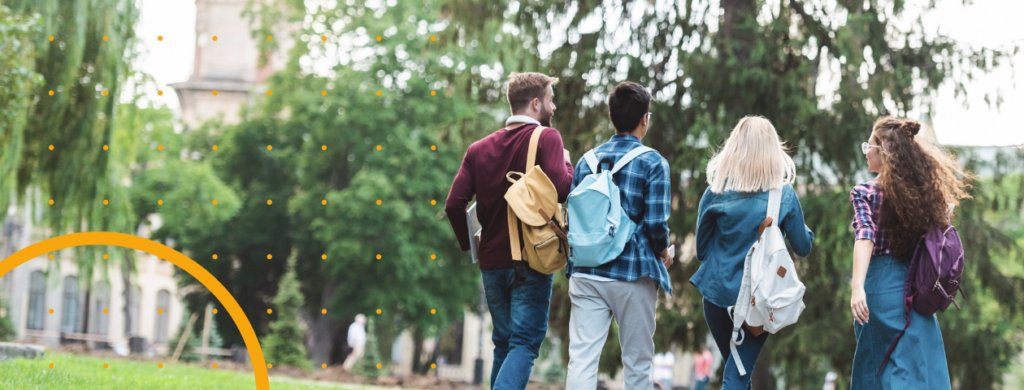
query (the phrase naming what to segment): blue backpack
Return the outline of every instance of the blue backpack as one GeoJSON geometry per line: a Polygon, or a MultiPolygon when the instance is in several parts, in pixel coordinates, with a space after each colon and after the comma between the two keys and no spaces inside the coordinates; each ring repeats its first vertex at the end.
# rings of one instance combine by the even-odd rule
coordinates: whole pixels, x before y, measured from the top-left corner
{"type": "Polygon", "coordinates": [[[594,149],[586,153],[584,158],[591,171],[569,195],[567,201],[568,215],[570,230],[567,236],[570,249],[569,256],[575,267],[597,267],[616,259],[621,253],[637,227],[636,223],[630,219],[621,206],[619,187],[613,182],[613,175],[638,156],[655,150],[642,145],[631,150],[616,162],[610,170],[600,170],[605,161],[598,162],[594,149]]]}

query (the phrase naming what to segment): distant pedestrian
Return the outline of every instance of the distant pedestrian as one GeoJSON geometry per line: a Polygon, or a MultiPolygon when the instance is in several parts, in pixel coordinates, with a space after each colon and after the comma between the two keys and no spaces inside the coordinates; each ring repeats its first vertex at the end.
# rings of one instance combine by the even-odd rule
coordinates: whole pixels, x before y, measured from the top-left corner
{"type": "Polygon", "coordinates": [[[673,369],[675,364],[675,358],[673,353],[670,351],[668,352],[660,353],[655,355],[652,360],[653,366],[653,376],[654,382],[660,386],[662,390],[672,390],[673,369]]]}
{"type": "Polygon", "coordinates": [[[713,361],[713,356],[710,351],[705,349],[701,354],[696,354],[694,358],[695,372],[695,383],[694,390],[705,390],[710,379],[712,370],[711,368],[713,361]]]}
{"type": "Polygon", "coordinates": [[[347,342],[351,350],[343,364],[344,371],[351,371],[356,361],[363,356],[366,337],[365,325],[367,320],[364,314],[359,314],[355,317],[355,321],[350,326],[348,331],[347,342]]]}

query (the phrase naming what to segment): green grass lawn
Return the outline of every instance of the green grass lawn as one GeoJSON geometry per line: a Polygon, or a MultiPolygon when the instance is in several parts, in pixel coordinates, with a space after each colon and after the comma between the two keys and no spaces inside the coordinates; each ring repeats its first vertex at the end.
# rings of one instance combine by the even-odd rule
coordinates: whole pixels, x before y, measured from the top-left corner
{"type": "MultiPolygon", "coordinates": [[[[14,359],[0,362],[0,389],[133,389],[151,390],[214,389],[255,389],[255,380],[253,374],[234,371],[205,368],[181,364],[164,364],[162,368],[158,368],[158,362],[145,362],[82,356],[49,352],[43,360],[14,359]],[[108,368],[103,368],[104,363],[108,363],[108,368]],[[52,362],[54,369],[48,368],[52,362]]],[[[305,390],[310,389],[338,389],[353,390],[371,387],[333,385],[281,377],[271,376],[271,389],[305,390]]]]}

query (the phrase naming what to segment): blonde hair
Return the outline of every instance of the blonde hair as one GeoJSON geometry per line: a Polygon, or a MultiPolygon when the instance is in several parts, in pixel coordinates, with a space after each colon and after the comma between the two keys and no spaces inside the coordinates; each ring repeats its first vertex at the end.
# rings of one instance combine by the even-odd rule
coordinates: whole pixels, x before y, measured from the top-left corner
{"type": "Polygon", "coordinates": [[[748,116],[740,120],[722,148],[709,162],[707,168],[707,179],[712,191],[719,194],[726,191],[749,192],[759,192],[781,188],[783,184],[792,184],[795,177],[795,165],[791,157],[786,153],[786,149],[772,124],[765,118],[748,116]]]}

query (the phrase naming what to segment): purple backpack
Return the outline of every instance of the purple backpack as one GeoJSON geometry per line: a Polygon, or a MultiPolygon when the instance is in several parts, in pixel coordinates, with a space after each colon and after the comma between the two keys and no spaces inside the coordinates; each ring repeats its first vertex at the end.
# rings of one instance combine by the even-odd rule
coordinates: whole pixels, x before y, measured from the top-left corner
{"type": "Polygon", "coordinates": [[[962,288],[961,281],[964,271],[964,251],[957,231],[947,219],[948,227],[944,230],[933,224],[925,235],[920,238],[910,262],[904,285],[904,310],[907,322],[903,330],[895,339],[888,350],[879,369],[879,373],[901,337],[910,324],[910,310],[912,309],[924,315],[932,315],[938,311],[945,311],[951,303],[959,310],[960,306],[955,300],[957,290],[966,300],[966,295],[962,288]]]}

